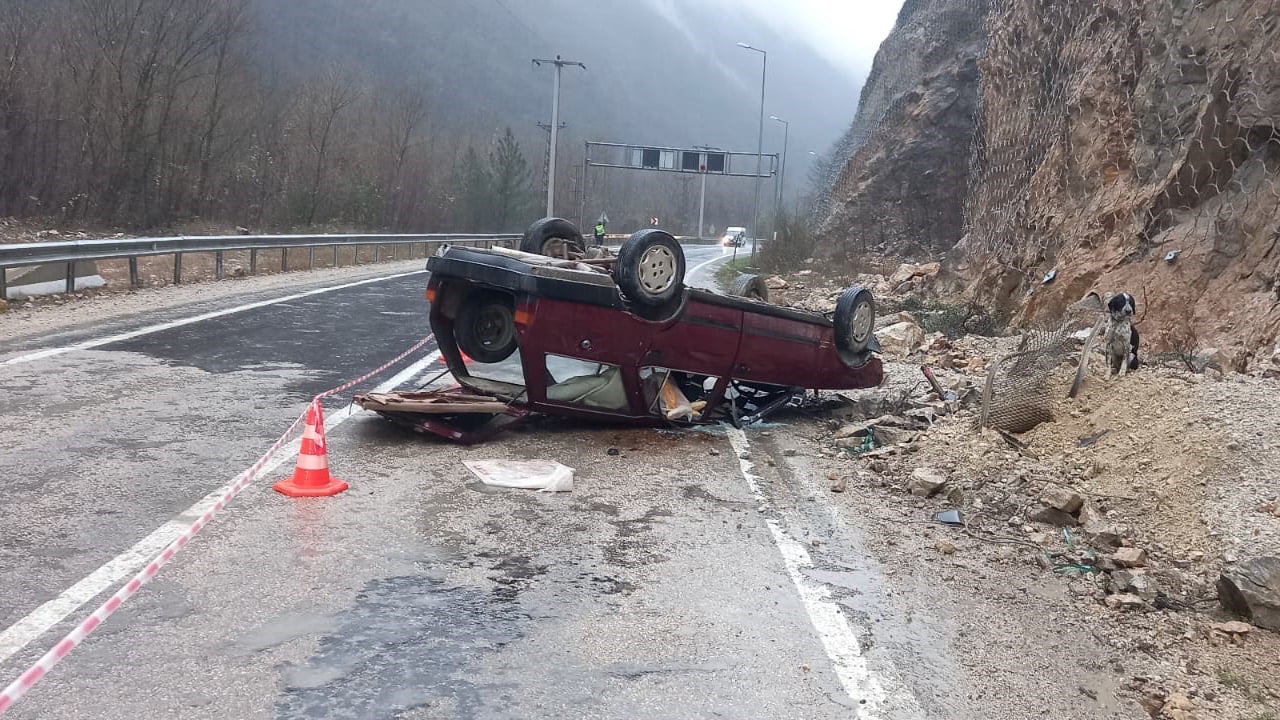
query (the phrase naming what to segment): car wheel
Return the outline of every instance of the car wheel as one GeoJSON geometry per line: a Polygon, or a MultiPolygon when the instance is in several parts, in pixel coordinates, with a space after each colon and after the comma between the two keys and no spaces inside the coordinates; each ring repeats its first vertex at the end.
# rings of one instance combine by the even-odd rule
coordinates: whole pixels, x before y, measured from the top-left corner
{"type": "Polygon", "coordinates": [[[547,217],[533,223],[525,232],[520,244],[520,251],[564,259],[569,259],[569,252],[584,253],[585,249],[581,234],[576,226],[563,218],[547,217]]]}
{"type": "Polygon", "coordinates": [[[729,294],[760,302],[769,302],[768,289],[762,277],[752,274],[745,274],[739,276],[730,290],[729,294]]]}
{"type": "Polygon", "coordinates": [[[653,229],[645,229],[637,232],[625,241],[620,249],[616,265],[615,278],[624,295],[633,302],[652,307],[664,306],[681,296],[686,266],[683,250],[674,237],[664,231],[653,229]]]}
{"type": "Polygon", "coordinates": [[[856,355],[863,353],[868,349],[874,337],[875,303],[871,291],[863,288],[852,288],[845,291],[838,299],[834,316],[834,327],[837,349],[843,353],[856,355]]]}
{"type": "Polygon", "coordinates": [[[517,349],[518,335],[514,319],[513,302],[507,295],[486,292],[470,296],[462,303],[454,324],[454,337],[461,351],[478,363],[496,363],[505,360],[517,349]]]}

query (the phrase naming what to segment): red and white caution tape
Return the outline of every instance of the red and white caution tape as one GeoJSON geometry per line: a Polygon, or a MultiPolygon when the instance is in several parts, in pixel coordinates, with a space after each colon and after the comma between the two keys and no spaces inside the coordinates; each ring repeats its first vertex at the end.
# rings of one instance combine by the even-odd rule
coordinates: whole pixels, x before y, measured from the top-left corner
{"type": "MultiPolygon", "coordinates": [[[[304,410],[282,436],[248,469],[241,473],[220,500],[141,570],[21,675],[0,692],[0,716],[17,702],[51,670],[125,602],[134,595],[148,582],[222,510],[244,489],[253,481],[271,460],[291,439],[305,420],[307,414],[304,410]]],[[[341,386],[317,395],[308,406],[318,405],[323,399],[348,390],[387,370],[422,348],[434,338],[429,335],[382,366],[341,386]]]]}

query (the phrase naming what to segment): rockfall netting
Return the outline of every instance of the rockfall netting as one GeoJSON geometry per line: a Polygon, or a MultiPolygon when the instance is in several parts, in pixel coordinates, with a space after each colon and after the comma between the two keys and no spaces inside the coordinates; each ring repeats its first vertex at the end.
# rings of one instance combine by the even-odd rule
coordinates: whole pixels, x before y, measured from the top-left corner
{"type": "Polygon", "coordinates": [[[1194,239],[1211,239],[1208,250],[1222,266],[1250,251],[1268,258],[1280,220],[1280,3],[1273,0],[997,0],[987,18],[987,48],[980,62],[980,108],[970,162],[970,188],[964,219],[969,248],[1035,277],[1057,258],[1076,250],[1111,245],[1140,257],[1185,249],[1194,239]]]}

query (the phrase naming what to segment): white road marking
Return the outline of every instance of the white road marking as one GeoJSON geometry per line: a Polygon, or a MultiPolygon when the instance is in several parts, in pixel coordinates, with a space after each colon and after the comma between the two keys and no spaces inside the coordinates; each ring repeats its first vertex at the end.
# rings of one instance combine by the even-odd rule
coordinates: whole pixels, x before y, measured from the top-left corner
{"type": "Polygon", "coordinates": [[[704,262],[696,266],[686,273],[686,278],[695,279],[700,271],[704,268],[716,262],[723,261],[728,255],[721,255],[704,262]]]}
{"type": "MultiPolygon", "coordinates": [[[[869,667],[853,626],[833,600],[827,587],[808,578],[803,571],[815,566],[804,546],[788,534],[775,519],[769,518],[766,523],[781,554],[788,573],[846,692],[857,706],[859,720],[873,720],[882,717],[879,713],[887,698],[884,686],[869,667]]],[[[731,427],[726,432],[734,450],[739,455],[741,472],[754,496],[763,507],[770,503],[762,491],[752,462],[740,457],[749,453],[749,444],[742,430],[731,427]]]]}
{"type": "MultiPolygon", "coordinates": [[[[235,482],[235,478],[210,493],[128,549],[103,565],[53,599],[46,602],[0,633],[0,664],[48,631],[97,595],[134,574],[175,540],[198,519],[214,507],[235,482]]],[[[439,359],[441,353],[437,350],[409,366],[375,388],[374,392],[384,392],[395,388],[416,376],[439,359]]],[[[266,476],[297,455],[300,448],[300,439],[282,447],[278,454],[262,468],[259,477],[266,476]]],[[[352,404],[324,418],[327,432],[351,418],[366,411],[352,404]]]]}
{"type": "Polygon", "coordinates": [[[67,346],[51,348],[0,361],[0,366],[20,364],[55,356],[78,350],[85,350],[207,320],[316,295],[367,284],[425,273],[426,269],[377,277],[349,283],[319,288],[304,292],[215,311],[165,323],[158,324],[119,334],[85,341],[67,346]]]}

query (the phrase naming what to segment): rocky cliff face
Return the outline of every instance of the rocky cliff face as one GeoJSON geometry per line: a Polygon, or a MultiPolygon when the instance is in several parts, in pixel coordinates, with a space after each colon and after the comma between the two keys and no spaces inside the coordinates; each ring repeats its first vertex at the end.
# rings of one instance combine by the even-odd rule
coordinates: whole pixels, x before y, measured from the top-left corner
{"type": "Polygon", "coordinates": [[[851,254],[874,248],[897,254],[911,254],[950,248],[960,239],[968,165],[978,96],[978,61],[984,44],[983,23],[989,0],[908,0],[901,11],[895,29],[879,50],[861,95],[858,114],[835,152],[838,161],[822,233],[833,252],[851,254]]]}
{"type": "Polygon", "coordinates": [[[1023,320],[1051,316],[1089,291],[1128,291],[1138,298],[1140,326],[1158,351],[1214,344],[1239,368],[1271,362],[1280,325],[1280,296],[1276,281],[1280,266],[1280,133],[1280,2],[1244,0],[1095,0],[1060,4],[1050,0],[1007,0],[990,16],[990,43],[982,61],[982,105],[968,199],[963,271],[974,297],[1018,309],[1023,320]],[[1045,286],[1044,273],[1057,269],[1055,280],[1045,286]]]}
{"type": "MultiPolygon", "coordinates": [[[[1280,0],[991,0],[978,59],[977,113],[972,142],[912,156],[907,150],[926,138],[947,137],[958,124],[919,112],[879,125],[881,153],[864,143],[845,175],[862,179],[843,186],[827,227],[850,236],[900,233],[886,224],[908,225],[903,216],[930,216],[934,248],[962,235],[951,262],[970,297],[1011,310],[1023,322],[1052,317],[1090,290],[1133,293],[1147,344],[1157,350],[1218,346],[1225,362],[1254,369],[1272,362],[1280,327],[1280,131],[1280,0]],[[919,189],[935,174],[949,179],[931,195],[897,192],[905,175],[919,189]],[[894,200],[896,212],[871,212],[888,205],[864,200],[870,196],[894,200]],[[965,155],[966,169],[956,181],[955,154],[965,155]],[[955,221],[955,202],[963,203],[963,224],[955,221]]],[[[967,76],[959,71],[939,76],[933,94],[968,92],[967,76]]],[[[915,40],[918,54],[927,54],[928,40],[915,40]]],[[[935,3],[965,10],[970,2],[935,3]]]]}

